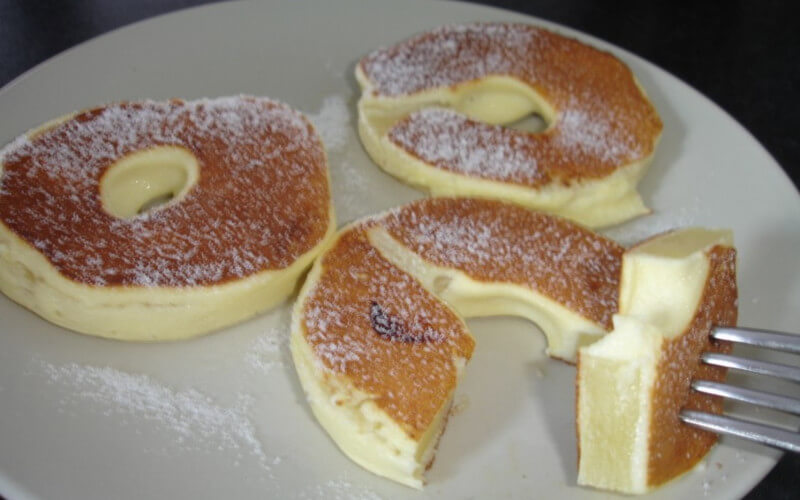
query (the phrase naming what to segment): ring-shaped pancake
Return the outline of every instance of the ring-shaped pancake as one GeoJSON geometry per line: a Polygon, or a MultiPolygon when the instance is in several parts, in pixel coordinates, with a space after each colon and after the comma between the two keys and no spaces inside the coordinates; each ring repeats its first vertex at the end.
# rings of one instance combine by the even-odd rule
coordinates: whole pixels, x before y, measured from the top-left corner
{"type": "Polygon", "coordinates": [[[11,142],[0,155],[0,291],[53,323],[84,333],[127,340],[162,340],[183,338],[214,330],[252,316],[284,299],[335,229],[326,157],[322,143],[312,125],[298,112],[271,99],[241,96],[193,101],[127,102],[97,107],[51,122],[11,142]],[[156,208],[129,206],[135,196],[143,200],[165,194],[174,198],[156,208]]]}
{"type": "Polygon", "coordinates": [[[360,136],[367,152],[379,166],[407,183],[427,189],[435,196],[475,196],[499,199],[562,215],[592,227],[608,226],[648,212],[636,188],[654,153],[662,128],[660,118],[628,67],[611,54],[550,31],[525,24],[481,23],[441,27],[386,48],[381,48],[364,57],[355,69],[363,93],[358,104],[360,136]],[[498,125],[514,122],[535,112],[548,124],[543,132],[528,132],[498,125]]]}

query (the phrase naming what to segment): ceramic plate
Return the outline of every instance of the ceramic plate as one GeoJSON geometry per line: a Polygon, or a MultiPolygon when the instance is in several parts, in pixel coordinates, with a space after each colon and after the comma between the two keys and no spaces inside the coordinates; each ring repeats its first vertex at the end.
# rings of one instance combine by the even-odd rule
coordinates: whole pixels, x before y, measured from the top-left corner
{"type": "MultiPolygon", "coordinates": [[[[344,457],[315,421],[299,386],[287,348],[288,305],[238,326],[193,341],[161,344],[126,344],[74,334],[54,326],[0,296],[0,489],[12,498],[442,498],[601,498],[608,494],[576,487],[573,367],[543,357],[543,339],[535,326],[520,320],[500,318],[469,321],[479,345],[456,397],[457,410],[451,419],[424,491],[412,490],[367,473],[344,457]]],[[[71,49],[29,72],[0,91],[0,144],[53,117],[103,102],[126,99],[217,96],[243,93],[271,96],[307,113],[318,125],[329,148],[335,203],[340,224],[424,196],[381,172],[363,152],[356,134],[354,63],[368,51],[441,24],[486,20],[525,21],[550,27],[615,53],[630,65],[659,110],[665,124],[663,138],[641,190],[654,213],[607,232],[626,244],[669,228],[692,225],[734,228],[739,255],[740,323],[777,329],[800,330],[796,307],[800,302],[800,268],[795,265],[800,241],[800,198],[783,172],[753,138],[721,110],[677,79],[631,54],[580,33],[509,12],[465,4],[350,0],[341,2],[230,3],[189,10],[135,24],[71,49]]],[[[734,440],[724,440],[697,469],[655,493],[651,498],[738,498],[759,481],[775,461],[777,453],[734,440]]]]}

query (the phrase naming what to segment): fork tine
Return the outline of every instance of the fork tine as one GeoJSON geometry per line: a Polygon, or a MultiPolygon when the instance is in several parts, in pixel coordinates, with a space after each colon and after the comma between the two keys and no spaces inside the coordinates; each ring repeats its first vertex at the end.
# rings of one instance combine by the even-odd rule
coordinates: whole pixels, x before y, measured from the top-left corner
{"type": "Polygon", "coordinates": [[[800,354],[800,335],[765,330],[735,327],[715,327],[711,334],[712,337],[718,340],[722,340],[762,347],[800,354]]]}
{"type": "Polygon", "coordinates": [[[690,410],[685,410],[680,413],[681,419],[687,423],[716,433],[727,434],[747,439],[800,454],[800,433],[794,432],[788,430],[725,416],[690,410]]]}
{"type": "MultiPolygon", "coordinates": [[[[720,415],[691,410],[683,410],[680,414],[681,420],[686,423],[712,432],[736,436],[796,453],[800,453],[800,432],[744,420],[724,415],[720,415]]],[[[800,415],[800,400],[789,396],[743,388],[706,380],[694,380],[691,388],[701,393],[719,396],[799,415],[800,415]]],[[[710,335],[715,339],[800,354],[800,335],[763,330],[732,327],[714,327],[710,335]]],[[[706,352],[701,355],[702,362],[712,365],[777,377],[800,383],[800,367],[750,359],[720,353],[706,352]]]]}
{"type": "Polygon", "coordinates": [[[706,352],[701,355],[701,360],[707,364],[741,370],[759,374],[768,375],[782,378],[796,382],[800,382],[800,368],[788,365],[767,362],[743,358],[723,354],[706,352]]]}
{"type": "Polygon", "coordinates": [[[692,384],[692,388],[697,391],[702,393],[720,396],[739,401],[800,415],[800,400],[787,396],[761,391],[757,391],[721,383],[703,380],[695,380],[692,384]]]}

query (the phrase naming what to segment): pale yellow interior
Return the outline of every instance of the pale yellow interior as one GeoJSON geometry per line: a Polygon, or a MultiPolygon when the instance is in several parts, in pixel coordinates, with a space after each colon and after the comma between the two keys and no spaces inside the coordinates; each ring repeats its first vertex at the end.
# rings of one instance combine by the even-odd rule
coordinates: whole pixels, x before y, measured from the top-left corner
{"type": "Polygon", "coordinates": [[[578,484],[628,493],[648,492],[647,469],[649,461],[652,396],[664,341],[683,334],[697,311],[710,271],[708,250],[715,245],[733,245],[730,231],[716,231],[693,228],[672,232],[652,239],[629,250],[623,258],[619,313],[614,316],[614,330],[599,341],[580,350],[578,365],[577,421],[580,453],[578,484]]]}

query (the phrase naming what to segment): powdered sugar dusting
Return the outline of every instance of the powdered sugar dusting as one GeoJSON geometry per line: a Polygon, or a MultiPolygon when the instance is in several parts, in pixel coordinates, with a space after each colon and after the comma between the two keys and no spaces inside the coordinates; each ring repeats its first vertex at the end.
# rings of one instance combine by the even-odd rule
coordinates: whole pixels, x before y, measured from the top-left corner
{"type": "Polygon", "coordinates": [[[325,146],[329,151],[341,149],[346,145],[350,128],[350,115],[348,106],[344,98],[338,95],[331,95],[324,99],[321,109],[316,113],[308,116],[319,133],[325,146]]]}
{"type": "Polygon", "coordinates": [[[381,500],[383,497],[371,490],[359,484],[355,484],[348,480],[343,478],[336,478],[314,485],[309,485],[299,492],[297,498],[302,499],[310,499],[315,498],[327,500],[381,500]]]}
{"type": "Polygon", "coordinates": [[[412,113],[394,125],[388,132],[388,137],[394,144],[426,163],[438,168],[469,176],[539,188],[556,180],[568,182],[575,178],[595,178],[610,174],[618,167],[643,158],[649,151],[629,129],[617,126],[621,119],[614,110],[588,110],[572,97],[558,117],[554,126],[542,133],[529,133],[497,125],[490,125],[473,120],[452,110],[440,108],[425,108],[412,113]]]}
{"type": "Polygon", "coordinates": [[[322,138],[329,156],[331,175],[333,182],[334,197],[337,215],[347,220],[363,214],[364,200],[374,195],[370,187],[370,183],[365,175],[364,166],[360,161],[361,150],[356,150],[345,147],[353,140],[357,141],[353,135],[351,108],[346,97],[338,95],[332,95],[325,98],[320,109],[309,116],[322,138]]]}
{"type": "MultiPolygon", "coordinates": [[[[346,376],[363,393],[374,395],[374,401],[397,421],[407,425],[412,437],[426,429],[455,385],[456,364],[471,357],[473,344],[462,321],[413,277],[387,261],[370,243],[366,233],[377,224],[383,227],[405,247],[435,265],[464,272],[479,282],[512,283],[533,289],[606,328],[611,327],[611,315],[616,312],[622,247],[564,219],[533,212],[513,205],[487,200],[436,198],[417,201],[379,217],[366,218],[339,237],[337,244],[322,257],[322,273],[310,290],[302,309],[306,338],[315,355],[320,370],[346,376]]],[[[343,401],[336,404],[358,404],[358,401],[343,401]]]]}
{"type": "MultiPolygon", "coordinates": [[[[323,258],[322,274],[305,301],[302,311],[307,341],[313,349],[320,370],[344,375],[365,393],[381,395],[374,401],[413,435],[419,437],[447,401],[448,392],[455,384],[457,359],[469,358],[474,344],[461,320],[449,309],[423,288],[416,280],[387,261],[368,242],[365,231],[373,222],[368,220],[340,236],[339,242],[323,258]],[[385,314],[401,321],[403,332],[420,342],[405,342],[399,339],[382,335],[372,324],[371,313],[376,302],[385,314]],[[433,331],[437,335],[425,335],[433,331]]],[[[336,404],[358,404],[358,401],[342,401],[336,404]]]]}
{"type": "Polygon", "coordinates": [[[316,487],[315,491],[320,498],[335,500],[381,500],[382,497],[373,491],[344,479],[332,479],[316,487]]]}
{"type": "Polygon", "coordinates": [[[489,179],[510,180],[525,184],[537,185],[546,180],[546,174],[537,167],[538,163],[535,155],[530,154],[525,145],[528,135],[497,126],[492,126],[472,121],[454,111],[438,108],[427,108],[414,113],[390,130],[389,137],[394,143],[417,156],[422,160],[437,167],[468,175],[489,179]]]}
{"type": "Polygon", "coordinates": [[[624,64],[612,56],[576,41],[536,27],[519,24],[480,23],[464,26],[445,26],[368,55],[359,64],[369,80],[364,99],[386,100],[385,106],[400,96],[446,87],[453,88],[491,76],[506,76],[526,84],[543,97],[557,113],[546,132],[530,133],[488,125],[442,109],[416,111],[390,128],[389,138],[400,148],[434,167],[466,175],[536,188],[556,181],[568,183],[574,180],[605,177],[618,168],[646,158],[651,154],[661,130],[660,119],[624,64]]]}
{"type": "Polygon", "coordinates": [[[537,36],[541,31],[525,25],[481,23],[463,26],[448,26],[440,27],[392,47],[379,49],[365,57],[360,64],[375,86],[376,92],[392,96],[407,94],[435,87],[448,86],[480,78],[488,74],[512,74],[521,60],[543,40],[537,36]]]}
{"type": "Polygon", "coordinates": [[[259,372],[264,373],[268,373],[273,367],[282,365],[283,361],[282,356],[282,352],[288,345],[288,338],[289,336],[288,327],[284,326],[283,327],[270,329],[263,333],[253,341],[245,354],[245,360],[250,367],[259,372]]]}
{"type": "Polygon", "coordinates": [[[328,219],[329,190],[323,148],[307,120],[287,106],[265,98],[228,97],[187,102],[179,101],[122,103],[88,110],[30,140],[20,139],[5,149],[0,206],[0,216],[6,225],[46,256],[65,276],[91,285],[165,286],[177,287],[225,282],[265,270],[285,268],[323,237],[328,219]],[[117,219],[102,209],[98,185],[105,171],[117,160],[128,154],[157,146],[184,147],[198,159],[201,177],[180,202],[128,219],[117,219]]]}
{"type": "Polygon", "coordinates": [[[479,281],[510,283],[521,285],[548,296],[557,302],[607,328],[611,327],[611,315],[616,312],[621,263],[623,248],[612,241],[561,218],[533,212],[508,204],[486,200],[452,199],[427,199],[405,206],[391,213],[383,223],[389,233],[412,251],[438,266],[457,269],[479,281]]]}
{"type": "Polygon", "coordinates": [[[208,446],[210,450],[222,447],[235,450],[246,450],[257,458],[265,468],[269,469],[264,451],[253,424],[247,416],[247,410],[252,403],[252,397],[241,395],[236,408],[227,408],[219,405],[206,395],[194,389],[176,391],[157,382],[147,375],[131,374],[108,367],[81,365],[73,363],[59,366],[42,362],[42,369],[51,382],[67,386],[72,392],[72,397],[78,400],[99,403],[107,408],[106,413],[113,415],[134,415],[160,424],[177,434],[176,441],[186,446],[208,446]]]}
{"type": "Polygon", "coordinates": [[[597,112],[582,105],[580,100],[573,98],[570,105],[565,108],[560,114],[553,133],[554,141],[558,148],[572,153],[577,157],[595,158],[600,164],[620,164],[644,157],[648,150],[645,145],[637,142],[638,138],[631,131],[614,126],[625,118],[617,115],[613,109],[607,109],[602,112],[597,112]]]}

